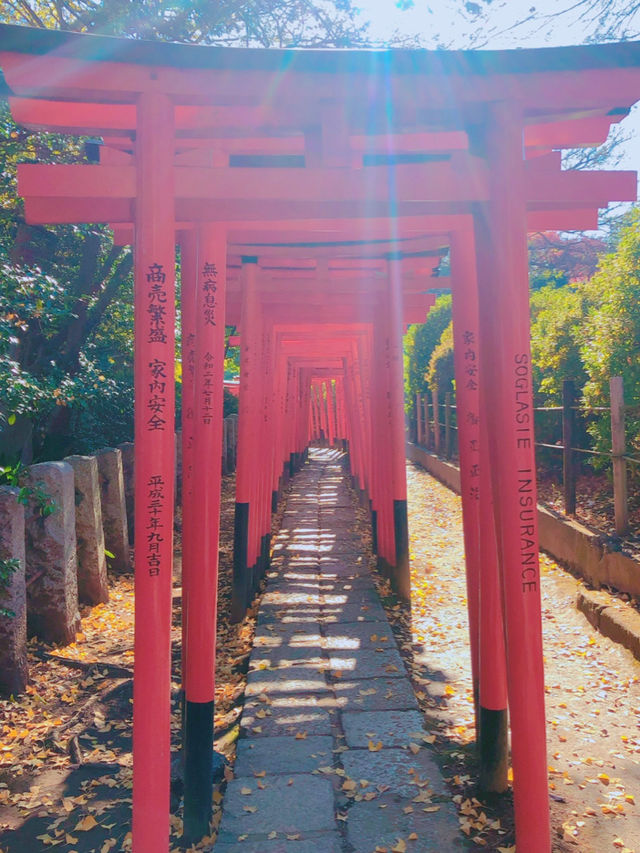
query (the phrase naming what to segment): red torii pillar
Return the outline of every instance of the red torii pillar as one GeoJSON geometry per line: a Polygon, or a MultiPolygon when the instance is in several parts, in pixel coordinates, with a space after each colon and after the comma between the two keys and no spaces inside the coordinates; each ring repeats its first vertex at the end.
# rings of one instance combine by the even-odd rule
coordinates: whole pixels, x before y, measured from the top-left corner
{"type": "Polygon", "coordinates": [[[255,397],[257,393],[256,380],[258,369],[258,332],[257,257],[243,257],[243,280],[241,330],[240,382],[237,449],[233,584],[231,617],[233,621],[241,621],[244,617],[253,589],[253,575],[250,560],[250,529],[251,501],[253,496],[256,459],[255,446],[257,422],[254,416],[256,412],[255,397]]]}
{"type": "Polygon", "coordinates": [[[481,367],[476,263],[473,231],[451,233],[451,258],[452,304],[458,435],[471,657],[481,789],[500,792],[506,790],[508,771],[508,738],[505,657],[501,595],[499,584],[485,418],[482,413],[481,397],[488,375],[481,367]]]}
{"type": "Polygon", "coordinates": [[[186,682],[187,634],[189,585],[188,578],[193,568],[193,559],[191,549],[193,538],[192,489],[193,459],[195,383],[195,346],[197,267],[197,235],[195,229],[183,232],[180,241],[181,280],[181,352],[182,374],[182,411],[181,415],[182,437],[182,587],[181,632],[182,637],[181,660],[183,728],[185,720],[184,705],[186,682]]]}
{"type": "Polygon", "coordinates": [[[213,778],[213,733],[220,507],[223,391],[225,334],[226,235],[219,225],[202,225],[199,231],[196,319],[194,427],[194,464],[192,476],[192,510],[193,516],[191,553],[193,563],[185,577],[189,587],[188,602],[185,712],[185,757],[184,828],[187,841],[197,840],[208,833],[211,810],[213,778]]]}
{"type": "Polygon", "coordinates": [[[398,259],[390,259],[389,264],[388,301],[388,365],[389,381],[388,398],[391,444],[393,504],[393,525],[395,549],[393,579],[397,594],[406,602],[410,602],[411,596],[406,471],[406,448],[404,404],[403,332],[402,262],[398,259]]]}
{"type": "Polygon", "coordinates": [[[372,465],[375,469],[373,506],[376,514],[374,519],[377,535],[378,568],[387,576],[391,575],[395,557],[395,542],[393,530],[393,469],[391,443],[391,413],[389,381],[389,371],[387,367],[386,323],[381,313],[379,322],[374,324],[372,337],[371,384],[372,393],[371,406],[371,427],[372,465]],[[389,452],[381,452],[383,447],[389,452]]]}
{"type": "Polygon", "coordinates": [[[172,600],[175,423],[174,374],[175,318],[175,238],[173,172],[174,107],[168,95],[144,91],[137,101],[137,197],[135,221],[135,446],[137,450],[135,469],[135,585],[136,611],[134,645],[136,667],[133,709],[133,847],[137,853],[161,853],[169,848],[170,779],[171,604],[172,600]]]}
{"type": "Polygon", "coordinates": [[[261,528],[260,549],[261,571],[262,576],[268,568],[270,560],[272,492],[271,488],[274,446],[274,414],[272,401],[274,332],[271,324],[264,322],[262,328],[262,348],[261,419],[260,436],[261,440],[260,463],[260,524],[261,528]]]}
{"type": "Polygon", "coordinates": [[[336,438],[335,411],[333,392],[333,383],[331,379],[326,380],[327,412],[329,436],[329,447],[333,446],[336,438]]]}
{"type": "Polygon", "coordinates": [[[475,215],[476,243],[490,248],[490,269],[483,251],[478,252],[478,278],[480,313],[480,347],[486,391],[486,411],[498,549],[504,603],[508,691],[511,720],[516,842],[519,853],[547,853],[551,850],[545,724],[543,659],[536,508],[535,458],[530,355],[529,305],[522,119],[513,103],[494,104],[482,132],[490,178],[490,201],[475,215]]]}

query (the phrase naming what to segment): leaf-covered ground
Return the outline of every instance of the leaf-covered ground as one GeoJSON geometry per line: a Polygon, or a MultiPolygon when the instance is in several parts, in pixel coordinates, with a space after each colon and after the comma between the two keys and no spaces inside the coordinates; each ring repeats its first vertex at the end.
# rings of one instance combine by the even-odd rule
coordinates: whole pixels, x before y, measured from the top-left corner
{"type": "MultiPolygon", "coordinates": [[[[635,800],[640,797],[640,666],[630,653],[595,632],[574,606],[579,582],[546,556],[541,557],[550,797],[554,852],[578,850],[582,853],[603,853],[610,851],[640,851],[640,812],[635,800]]],[[[475,775],[473,704],[468,647],[460,498],[411,463],[408,472],[413,601],[410,619],[399,607],[395,611],[395,621],[422,705],[438,733],[436,742],[459,809],[462,831],[481,848],[491,850],[510,849],[513,842],[509,796],[493,802],[477,795],[473,782],[475,775]]]]}
{"type": "MultiPolygon", "coordinates": [[[[82,611],[82,630],[73,645],[56,650],[33,640],[29,651],[31,683],[24,696],[0,702],[0,853],[34,853],[54,849],[70,853],[105,853],[130,850],[132,760],[131,751],[131,670],[133,655],[133,576],[110,578],[110,603],[82,611]],[[68,663],[50,658],[52,654],[68,663]]],[[[217,749],[233,760],[247,665],[253,634],[255,607],[238,626],[229,623],[233,535],[234,477],[226,477],[223,482],[215,733],[217,749]]],[[[180,624],[179,529],[176,538],[178,545],[173,634],[172,749],[178,750],[180,730],[179,699],[180,624]]],[[[172,848],[178,850],[182,826],[179,804],[180,784],[173,781],[172,848]]],[[[223,796],[217,789],[215,799],[218,804],[223,796]]],[[[220,815],[217,806],[213,826],[220,815]]]]}

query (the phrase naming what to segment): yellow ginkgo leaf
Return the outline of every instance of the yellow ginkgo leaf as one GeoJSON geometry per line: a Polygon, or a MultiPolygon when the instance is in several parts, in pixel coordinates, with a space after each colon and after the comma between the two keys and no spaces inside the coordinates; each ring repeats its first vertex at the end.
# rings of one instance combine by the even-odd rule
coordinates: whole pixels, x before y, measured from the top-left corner
{"type": "Polygon", "coordinates": [[[88,831],[92,829],[97,826],[97,822],[92,815],[88,815],[80,820],[76,826],[75,825],[74,831],[88,831]]]}

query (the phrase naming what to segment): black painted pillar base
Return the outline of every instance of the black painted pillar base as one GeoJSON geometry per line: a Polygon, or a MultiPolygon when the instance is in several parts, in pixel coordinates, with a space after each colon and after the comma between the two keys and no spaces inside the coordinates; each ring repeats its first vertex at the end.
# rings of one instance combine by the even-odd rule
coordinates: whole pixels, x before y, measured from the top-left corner
{"type": "Polygon", "coordinates": [[[508,782],[509,751],[508,746],[508,714],[506,709],[500,710],[487,709],[479,706],[479,735],[478,739],[480,772],[479,777],[479,786],[482,791],[502,793],[508,788],[508,782]]]}
{"type": "Polygon", "coordinates": [[[271,500],[271,512],[276,513],[278,508],[278,504],[279,494],[278,490],[274,490],[276,491],[272,491],[271,500]]]}
{"type": "Polygon", "coordinates": [[[251,592],[249,599],[247,601],[247,608],[249,608],[252,600],[258,590],[264,572],[261,547],[255,563],[251,569],[251,584],[250,588],[251,592]]]}
{"type": "Polygon", "coordinates": [[[383,577],[390,578],[394,569],[384,557],[378,555],[377,557],[376,566],[378,571],[383,577]]]}
{"type": "Polygon", "coordinates": [[[261,540],[261,553],[263,569],[263,575],[269,570],[270,564],[270,544],[271,534],[265,534],[261,540]]]}
{"type": "Polygon", "coordinates": [[[371,519],[372,541],[372,550],[375,555],[378,549],[377,534],[377,511],[371,508],[371,519]]]}
{"type": "Polygon", "coordinates": [[[399,597],[409,603],[411,598],[408,521],[407,500],[393,500],[394,533],[395,539],[396,565],[393,573],[395,590],[399,597]]]}
{"type": "Polygon", "coordinates": [[[213,786],[213,730],[214,702],[199,703],[186,700],[185,705],[185,727],[184,806],[184,822],[183,837],[190,845],[209,834],[209,823],[211,818],[213,786]]]}
{"type": "Polygon", "coordinates": [[[295,473],[295,453],[291,453],[289,459],[289,475],[292,479],[295,473]]]}
{"type": "Polygon", "coordinates": [[[233,578],[231,612],[231,621],[235,623],[242,621],[246,612],[250,588],[250,576],[247,564],[248,552],[249,503],[235,503],[234,536],[233,578]]]}
{"type": "Polygon", "coordinates": [[[369,498],[367,489],[362,489],[358,489],[359,500],[360,506],[364,508],[368,508],[369,504],[369,498]]]}

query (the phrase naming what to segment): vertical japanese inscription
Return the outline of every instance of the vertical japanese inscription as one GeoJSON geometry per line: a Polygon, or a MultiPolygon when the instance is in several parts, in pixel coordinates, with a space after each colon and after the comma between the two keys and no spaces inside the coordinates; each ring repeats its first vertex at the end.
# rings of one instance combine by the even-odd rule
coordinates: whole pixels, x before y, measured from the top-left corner
{"type": "MultiPolygon", "coordinates": [[[[201,277],[201,286],[202,290],[200,304],[202,312],[202,319],[205,327],[210,326],[215,328],[217,319],[217,293],[218,287],[217,280],[218,272],[216,264],[209,261],[205,261],[202,268],[201,277]]],[[[200,415],[203,424],[208,425],[212,423],[214,408],[214,398],[215,358],[208,348],[204,353],[200,367],[202,373],[201,400],[200,415]]]]}
{"type": "Polygon", "coordinates": [[[148,343],[167,343],[166,326],[167,302],[166,277],[163,264],[153,263],[148,266],[146,278],[150,286],[148,294],[149,302],[147,309],[149,318],[148,343]]]}
{"type": "Polygon", "coordinates": [[[162,533],[164,525],[161,519],[165,508],[165,479],[160,475],[152,475],[147,482],[147,503],[146,507],[148,515],[145,558],[149,576],[158,576],[163,562],[163,546],[165,539],[162,533]]]}
{"type": "MultiPolygon", "coordinates": [[[[147,339],[150,344],[167,344],[166,324],[167,304],[166,277],[163,264],[153,263],[147,267],[146,279],[149,284],[147,314],[149,318],[148,335],[147,339]]],[[[146,423],[148,433],[164,429],[166,425],[165,412],[167,401],[166,397],[167,365],[166,361],[155,357],[148,363],[149,371],[148,394],[146,404],[148,415],[146,423]]]]}
{"type": "MultiPolygon", "coordinates": [[[[477,435],[477,429],[479,425],[479,403],[477,395],[478,387],[478,364],[475,333],[470,330],[464,330],[462,337],[464,348],[464,386],[465,392],[464,397],[466,405],[465,418],[466,422],[469,427],[468,448],[471,453],[479,453],[479,439],[477,435]]],[[[472,500],[480,500],[480,489],[479,485],[480,471],[479,463],[472,462],[468,470],[468,475],[470,479],[469,496],[472,500]]]]}
{"type": "MultiPolygon", "coordinates": [[[[195,333],[190,333],[187,337],[186,345],[187,355],[187,360],[186,367],[188,376],[188,380],[191,384],[191,388],[195,390],[195,333]]],[[[190,450],[193,448],[193,429],[194,409],[194,405],[188,405],[185,411],[185,419],[190,422],[189,429],[189,433],[187,437],[188,444],[187,445],[190,450]]],[[[189,462],[188,471],[188,477],[190,481],[193,465],[189,462]]]]}
{"type": "Polygon", "coordinates": [[[393,381],[391,374],[392,359],[391,348],[391,340],[389,335],[386,335],[384,343],[384,365],[386,378],[385,391],[387,421],[390,430],[393,418],[393,410],[391,388],[391,384],[393,381]]]}
{"type": "Polygon", "coordinates": [[[202,273],[203,303],[204,319],[205,325],[216,326],[216,310],[217,306],[216,295],[218,287],[217,282],[218,271],[215,263],[205,262],[203,266],[202,273]]]}
{"type": "Polygon", "coordinates": [[[201,366],[202,372],[202,389],[201,412],[202,422],[206,425],[211,424],[213,413],[214,372],[214,357],[208,350],[203,357],[203,362],[201,366]]]}
{"type": "Polygon", "coordinates": [[[164,430],[166,425],[165,410],[167,401],[166,398],[166,383],[167,379],[166,366],[166,361],[154,357],[148,364],[149,371],[148,394],[146,405],[149,415],[147,422],[147,431],[152,432],[159,430],[164,430]]]}

